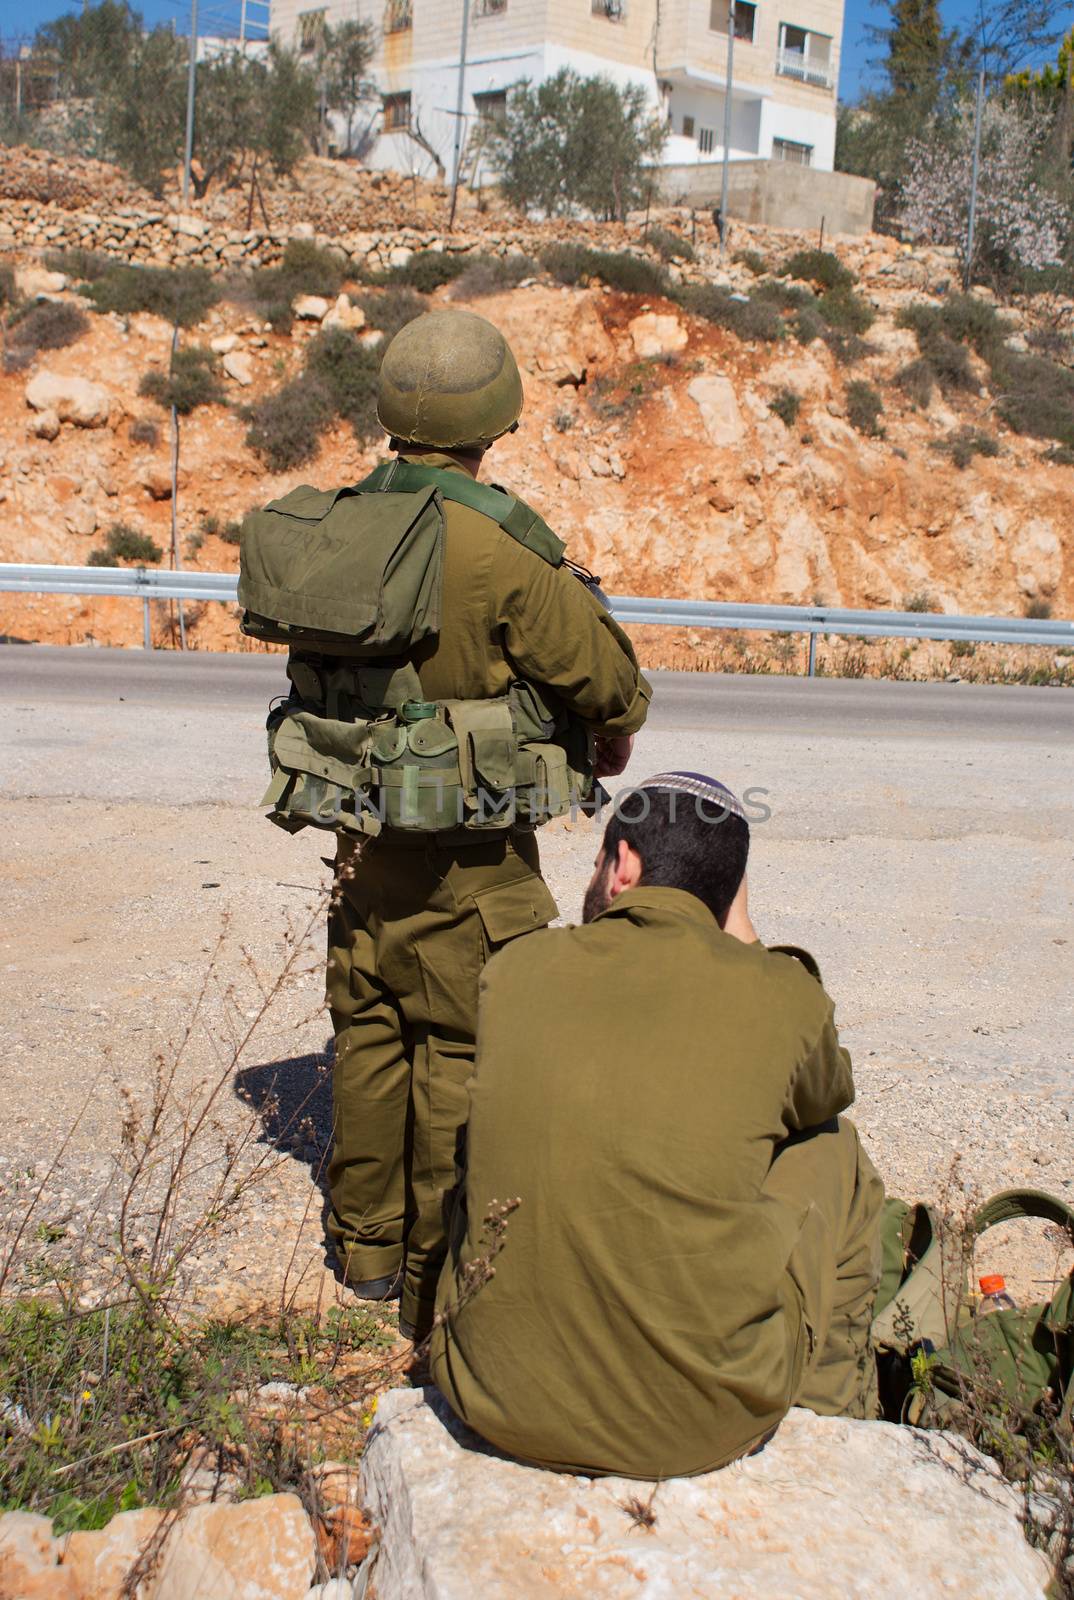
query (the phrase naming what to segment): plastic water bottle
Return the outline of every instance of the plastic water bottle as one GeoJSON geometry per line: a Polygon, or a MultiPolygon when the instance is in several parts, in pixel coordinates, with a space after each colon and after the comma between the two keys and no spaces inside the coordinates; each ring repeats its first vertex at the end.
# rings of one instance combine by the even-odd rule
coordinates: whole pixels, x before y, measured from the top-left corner
{"type": "Polygon", "coordinates": [[[1001,1275],[987,1275],[979,1278],[981,1297],[976,1307],[975,1315],[980,1316],[999,1311],[1016,1309],[1016,1301],[1006,1292],[1005,1278],[1001,1275]]]}

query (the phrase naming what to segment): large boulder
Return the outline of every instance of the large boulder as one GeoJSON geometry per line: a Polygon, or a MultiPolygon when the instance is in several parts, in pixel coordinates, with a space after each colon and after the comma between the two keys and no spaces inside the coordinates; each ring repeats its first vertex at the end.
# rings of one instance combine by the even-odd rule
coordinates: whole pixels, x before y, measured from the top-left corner
{"type": "Polygon", "coordinates": [[[95,428],[108,425],[110,410],[110,399],[107,389],[93,381],[74,375],[62,375],[43,369],[31,379],[25,392],[26,403],[36,412],[54,412],[61,422],[70,422],[80,427],[95,428]]]}
{"type": "Polygon", "coordinates": [[[361,1464],[366,1509],[382,1534],[372,1574],[379,1600],[638,1600],[668,1596],[709,1600],[829,1600],[836,1594],[871,1600],[989,1595],[989,1600],[1041,1600],[1048,1577],[1046,1562],[1022,1538],[1017,1496],[985,1458],[959,1439],[890,1425],[821,1417],[794,1409],[762,1452],[716,1473],[654,1485],[619,1479],[589,1479],[528,1468],[493,1451],[456,1422],[435,1390],[395,1390],[383,1396],[361,1464]]]}

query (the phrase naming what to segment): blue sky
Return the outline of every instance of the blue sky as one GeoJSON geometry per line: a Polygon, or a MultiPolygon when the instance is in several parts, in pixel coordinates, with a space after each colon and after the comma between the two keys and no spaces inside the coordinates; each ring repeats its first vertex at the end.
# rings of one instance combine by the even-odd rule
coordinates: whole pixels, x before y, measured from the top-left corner
{"type": "MultiPolygon", "coordinates": [[[[840,95],[843,100],[854,100],[871,77],[868,61],[877,51],[866,37],[866,25],[884,20],[884,11],[874,0],[846,0],[840,95]]],[[[0,10],[0,34],[6,43],[19,34],[29,37],[39,24],[76,7],[68,0],[19,0],[17,7],[12,0],[0,10]]],[[[237,32],[240,0],[199,0],[199,31],[237,32]]],[[[148,22],[173,21],[179,30],[186,32],[189,16],[189,0],[142,0],[140,7],[148,22]]],[[[956,24],[977,10],[977,0],[943,0],[942,11],[947,26],[956,24]]],[[[1067,14],[1067,28],[1074,20],[1073,3],[1067,14]]]]}

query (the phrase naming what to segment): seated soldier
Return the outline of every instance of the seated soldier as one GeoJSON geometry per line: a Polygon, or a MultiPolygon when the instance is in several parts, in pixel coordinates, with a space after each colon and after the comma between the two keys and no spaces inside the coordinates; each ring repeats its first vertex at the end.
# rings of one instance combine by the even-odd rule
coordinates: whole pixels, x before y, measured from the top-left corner
{"type": "Polygon", "coordinates": [[[560,1470],[654,1478],[700,1473],[723,1465],[762,1443],[793,1405],[860,1418],[877,1414],[869,1327],[880,1263],[882,1185],[844,1112],[854,1098],[850,1059],[838,1042],[831,1001],[807,952],[761,945],[749,919],[745,874],[750,832],[741,806],[724,786],[690,773],[657,775],[624,798],[609,822],[584,904],[584,926],[539,931],[494,956],[484,977],[467,1143],[467,1171],[456,1209],[431,1348],[432,1375],[458,1415],[493,1445],[529,1461],[560,1470]],[[489,1242],[502,1229],[502,1248],[488,1271],[489,1242]]]}

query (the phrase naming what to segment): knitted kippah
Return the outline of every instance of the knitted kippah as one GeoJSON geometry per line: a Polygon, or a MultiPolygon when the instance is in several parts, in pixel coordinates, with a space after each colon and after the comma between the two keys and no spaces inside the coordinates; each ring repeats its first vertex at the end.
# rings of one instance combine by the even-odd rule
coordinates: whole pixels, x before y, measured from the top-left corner
{"type": "Polygon", "coordinates": [[[692,795],[699,799],[707,801],[744,820],[748,820],[742,804],[729,788],[709,776],[691,772],[662,772],[646,779],[637,787],[641,790],[655,789],[680,792],[692,795]]]}

